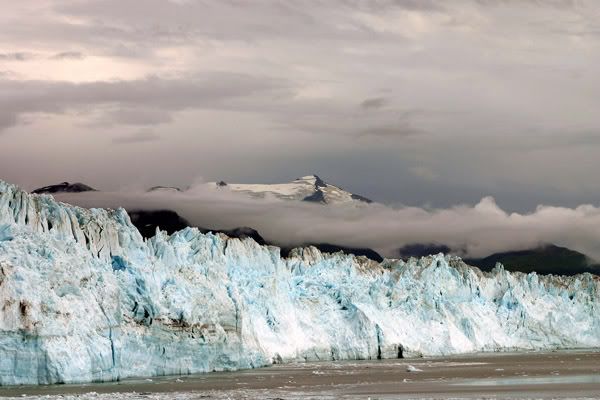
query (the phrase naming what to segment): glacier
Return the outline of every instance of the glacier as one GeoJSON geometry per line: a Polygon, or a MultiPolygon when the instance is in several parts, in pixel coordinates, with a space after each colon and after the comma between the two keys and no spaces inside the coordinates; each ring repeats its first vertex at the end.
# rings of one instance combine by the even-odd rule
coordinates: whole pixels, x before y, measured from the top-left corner
{"type": "Polygon", "coordinates": [[[148,241],[141,237],[124,210],[84,209],[55,201],[52,196],[31,194],[0,180],[0,385],[67,383],[117,380],[129,377],[145,377],[253,368],[281,362],[412,357],[483,351],[600,347],[600,280],[587,273],[570,278],[506,272],[500,265],[488,274],[463,263],[459,258],[440,254],[408,261],[386,260],[380,264],[361,257],[341,254],[324,254],[312,247],[294,249],[288,258],[281,258],[277,247],[259,245],[251,239],[237,240],[221,234],[203,234],[191,227],[170,235],[160,231],[148,241]]]}

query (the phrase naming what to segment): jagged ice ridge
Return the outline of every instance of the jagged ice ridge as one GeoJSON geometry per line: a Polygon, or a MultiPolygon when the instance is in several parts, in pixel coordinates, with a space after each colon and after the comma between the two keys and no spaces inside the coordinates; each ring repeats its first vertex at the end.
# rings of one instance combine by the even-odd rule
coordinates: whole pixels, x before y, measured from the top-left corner
{"type": "Polygon", "coordinates": [[[600,346],[600,282],[589,273],[570,278],[506,272],[501,266],[488,274],[467,265],[457,258],[438,255],[408,261],[386,260],[379,264],[365,258],[338,254],[323,254],[312,247],[294,250],[288,258],[281,258],[277,247],[260,246],[251,239],[239,240],[187,228],[170,236],[160,232],[146,242],[138,232],[124,210],[84,209],[57,202],[50,195],[32,195],[0,180],[0,385],[70,382],[109,381],[135,376],[153,376],[251,368],[298,360],[367,359],[515,349],[537,349],[600,346]]]}

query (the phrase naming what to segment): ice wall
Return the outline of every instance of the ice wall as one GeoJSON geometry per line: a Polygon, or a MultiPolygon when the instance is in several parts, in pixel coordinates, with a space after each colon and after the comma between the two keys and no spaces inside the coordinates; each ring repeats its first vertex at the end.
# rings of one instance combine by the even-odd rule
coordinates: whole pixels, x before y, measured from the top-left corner
{"type": "Polygon", "coordinates": [[[508,273],[500,267],[487,275],[461,262],[458,258],[437,255],[407,262],[389,259],[379,264],[360,257],[323,254],[314,248],[296,249],[288,259],[280,259],[278,248],[260,246],[251,240],[230,239],[222,235],[202,234],[190,227],[170,236],[160,233],[145,242],[123,210],[84,209],[57,202],[49,195],[31,195],[0,180],[0,384],[106,381],[135,376],[152,376],[250,368],[294,360],[313,360],[385,358],[481,351],[600,346],[599,280],[588,274],[569,278],[508,273]]]}

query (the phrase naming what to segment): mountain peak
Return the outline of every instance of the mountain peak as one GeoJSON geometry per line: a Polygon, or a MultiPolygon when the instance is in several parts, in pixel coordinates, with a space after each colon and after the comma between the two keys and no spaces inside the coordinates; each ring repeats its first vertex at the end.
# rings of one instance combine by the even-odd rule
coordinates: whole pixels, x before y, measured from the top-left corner
{"type": "Polygon", "coordinates": [[[208,183],[214,188],[221,188],[236,192],[242,193],[254,198],[274,197],[283,200],[289,200],[304,201],[323,204],[356,204],[371,203],[372,201],[362,196],[351,193],[339,187],[326,182],[316,174],[302,176],[290,182],[277,184],[242,184],[219,182],[214,182],[208,183]]]}
{"type": "Polygon", "coordinates": [[[328,182],[327,184],[322,178],[315,174],[313,174],[311,175],[304,176],[295,180],[295,182],[298,181],[307,181],[314,185],[317,190],[320,188],[324,188],[328,186],[328,182]]]}
{"type": "Polygon", "coordinates": [[[90,191],[95,191],[97,190],[85,184],[78,182],[74,183],[70,183],[65,181],[61,183],[38,188],[31,192],[35,194],[50,193],[74,193],[90,191]]]}
{"type": "Polygon", "coordinates": [[[313,174],[304,176],[301,177],[296,179],[297,181],[300,180],[315,180],[319,177],[317,175],[313,174]]]}

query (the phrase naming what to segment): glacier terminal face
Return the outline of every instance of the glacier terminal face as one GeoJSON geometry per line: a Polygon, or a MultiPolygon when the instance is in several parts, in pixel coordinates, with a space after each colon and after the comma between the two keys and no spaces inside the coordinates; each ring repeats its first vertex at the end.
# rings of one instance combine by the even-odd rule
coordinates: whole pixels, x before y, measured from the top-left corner
{"type": "Polygon", "coordinates": [[[281,258],[277,247],[260,246],[251,239],[232,239],[223,235],[203,234],[189,227],[170,236],[160,232],[148,241],[143,239],[124,210],[84,209],[57,202],[50,195],[32,195],[0,180],[0,385],[63,383],[118,380],[124,378],[255,368],[278,362],[326,360],[391,358],[468,352],[600,346],[600,284],[597,277],[587,274],[567,278],[509,273],[499,267],[487,274],[465,264],[459,258],[437,255],[408,261],[386,260],[379,264],[364,258],[338,254],[323,254],[312,247],[294,250],[288,258],[281,258]]]}

